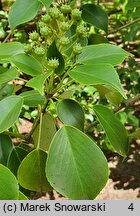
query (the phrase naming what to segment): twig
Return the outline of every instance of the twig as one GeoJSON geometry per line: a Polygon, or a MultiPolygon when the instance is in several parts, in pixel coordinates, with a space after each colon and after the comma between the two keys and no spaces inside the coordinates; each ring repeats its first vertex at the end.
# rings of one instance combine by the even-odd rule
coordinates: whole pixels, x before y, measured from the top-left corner
{"type": "Polygon", "coordinates": [[[126,24],[111,32],[108,34],[113,34],[124,29],[125,28],[126,28],[138,22],[140,22],[140,18],[138,18],[136,19],[131,22],[126,24]]]}
{"type": "Polygon", "coordinates": [[[3,43],[6,43],[7,41],[11,36],[11,31],[4,40],[3,43]]]}

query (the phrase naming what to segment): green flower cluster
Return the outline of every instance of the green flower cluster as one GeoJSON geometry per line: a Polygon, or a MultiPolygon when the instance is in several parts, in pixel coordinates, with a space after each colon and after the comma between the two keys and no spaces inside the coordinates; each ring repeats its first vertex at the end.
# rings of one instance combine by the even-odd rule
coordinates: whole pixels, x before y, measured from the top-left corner
{"type": "MultiPolygon", "coordinates": [[[[82,46],[87,40],[89,34],[87,26],[82,20],[81,17],[82,12],[80,9],[76,8],[72,9],[70,5],[64,4],[62,4],[62,5],[58,7],[54,6],[55,7],[50,7],[46,14],[42,15],[40,19],[37,24],[38,28],[37,26],[38,31],[34,31],[29,34],[29,43],[25,45],[25,52],[28,54],[34,53],[35,55],[42,56],[42,57],[46,56],[47,51],[52,43],[55,41],[57,48],[62,55],[66,58],[71,56],[71,58],[74,58],[75,56],[80,54],[82,50],[82,46]]],[[[48,66],[52,68],[53,63],[55,68],[59,67],[59,62],[57,58],[49,60],[48,62],[48,66]]]]}

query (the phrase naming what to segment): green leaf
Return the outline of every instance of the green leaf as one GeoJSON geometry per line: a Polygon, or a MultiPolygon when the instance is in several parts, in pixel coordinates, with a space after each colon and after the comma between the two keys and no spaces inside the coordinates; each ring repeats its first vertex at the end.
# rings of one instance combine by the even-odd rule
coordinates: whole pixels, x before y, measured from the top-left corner
{"type": "Polygon", "coordinates": [[[105,96],[107,99],[113,106],[118,107],[120,104],[122,100],[123,99],[121,94],[119,92],[115,91],[111,91],[107,93],[106,94],[105,96]]]}
{"type": "Polygon", "coordinates": [[[88,44],[90,45],[95,44],[108,43],[109,43],[108,39],[102,35],[98,34],[90,34],[89,38],[88,39],[88,44]]]}
{"type": "Polygon", "coordinates": [[[111,65],[107,64],[97,64],[91,65],[81,65],[76,67],[69,72],[69,75],[76,81],[82,84],[89,85],[94,85],[96,88],[96,85],[108,85],[112,87],[116,90],[125,98],[126,98],[126,96],[121,86],[121,85],[118,74],[117,73],[115,69],[111,65]]]}
{"type": "Polygon", "coordinates": [[[61,99],[69,99],[74,93],[75,92],[71,91],[68,90],[64,92],[58,97],[61,99]]]}
{"type": "Polygon", "coordinates": [[[76,199],[80,200],[89,199],[94,199],[99,193],[105,185],[108,179],[109,172],[108,167],[107,161],[103,153],[97,145],[87,136],[82,132],[74,127],[68,126],[63,126],[56,134],[52,142],[49,150],[47,162],[46,167],[46,174],[50,183],[54,189],[63,195],[71,199],[76,199]]]}
{"type": "Polygon", "coordinates": [[[100,29],[104,30],[107,34],[108,28],[108,17],[105,11],[100,8],[99,6],[92,4],[85,4],[81,7],[82,13],[82,18],[84,21],[89,23],[100,29]]]}
{"type": "Polygon", "coordinates": [[[122,95],[111,87],[109,86],[96,85],[96,88],[100,95],[100,97],[104,97],[105,96],[110,103],[114,106],[119,106],[119,105],[121,102],[123,98],[122,95]]]}
{"type": "Polygon", "coordinates": [[[46,192],[50,190],[51,188],[46,178],[45,173],[45,165],[47,157],[47,153],[39,149],[35,149],[35,150],[28,154],[23,160],[18,170],[18,180],[20,185],[26,189],[38,192],[46,192]]]}
{"type": "Polygon", "coordinates": [[[34,88],[35,90],[39,90],[37,91],[42,95],[44,95],[44,84],[47,78],[51,75],[52,71],[48,71],[46,74],[42,74],[37,76],[34,78],[33,78],[26,83],[26,87],[27,86],[34,88]]]}
{"type": "MultiPolygon", "coordinates": [[[[41,129],[41,134],[39,147],[43,150],[46,151],[48,151],[50,144],[56,132],[56,123],[53,117],[48,113],[47,113],[43,115],[41,129]]],[[[37,146],[38,138],[39,134],[39,131],[40,123],[35,130],[33,134],[33,138],[35,146],[37,146]]]]}
{"type": "Polygon", "coordinates": [[[18,147],[17,147],[13,148],[13,149],[10,155],[9,156],[7,163],[7,166],[16,177],[17,175],[17,171],[19,166],[24,158],[27,156],[28,152],[22,148],[18,147]]]}
{"type": "Polygon", "coordinates": [[[19,25],[27,22],[33,19],[36,15],[40,7],[40,2],[37,0],[15,0],[17,1],[13,4],[11,9],[9,13],[9,21],[11,30],[13,31],[15,27],[19,25]]]}
{"type": "MultiPolygon", "coordinates": [[[[3,59],[7,59],[15,55],[22,53],[24,53],[24,49],[23,44],[22,44],[18,42],[10,42],[8,43],[1,43],[0,46],[0,61],[3,59]]],[[[10,60],[9,61],[10,63],[10,60]]]]}
{"type": "Polygon", "coordinates": [[[21,97],[19,96],[10,96],[0,101],[0,111],[1,115],[0,120],[0,133],[9,128],[14,124],[18,117],[20,113],[22,107],[23,101],[21,97]]]}
{"type": "Polygon", "coordinates": [[[10,172],[10,170],[1,164],[0,165],[0,200],[16,200],[18,197],[19,193],[18,188],[19,190],[18,186],[18,183],[15,176],[10,172]]]}
{"type": "Polygon", "coordinates": [[[64,60],[62,55],[57,48],[56,45],[55,40],[50,46],[47,53],[47,59],[55,58],[59,60],[59,65],[57,69],[55,70],[56,74],[61,74],[63,72],[64,68],[65,65],[64,60]]]}
{"type": "Polygon", "coordinates": [[[6,165],[7,163],[8,158],[13,148],[12,140],[11,140],[9,136],[2,134],[0,134],[0,163],[3,163],[1,164],[6,165]]]}
{"type": "Polygon", "coordinates": [[[34,90],[29,90],[31,91],[27,91],[20,94],[21,98],[22,96],[24,100],[24,104],[30,107],[36,107],[39,105],[37,104],[43,105],[46,99],[45,96],[41,96],[38,91],[34,90]]]}
{"type": "Polygon", "coordinates": [[[19,193],[18,200],[28,200],[28,199],[20,190],[19,193]]]}
{"type": "Polygon", "coordinates": [[[15,84],[2,84],[4,85],[0,85],[0,100],[4,99],[5,97],[10,96],[14,93],[15,88],[15,84]]]}
{"type": "Polygon", "coordinates": [[[126,5],[126,9],[132,10],[133,9],[136,7],[139,7],[140,5],[140,0],[128,0],[126,5]]]}
{"type": "Polygon", "coordinates": [[[20,55],[13,56],[11,59],[11,60],[15,65],[17,67],[26,74],[28,74],[32,76],[36,76],[42,74],[43,69],[42,68],[41,64],[36,59],[31,56],[29,56],[25,54],[18,54],[20,55]]]}
{"type": "Polygon", "coordinates": [[[73,126],[81,130],[85,129],[84,128],[84,123],[85,119],[84,117],[84,113],[81,106],[75,101],[70,99],[65,99],[61,101],[60,101],[57,106],[57,108],[58,116],[63,123],[69,125],[73,126]]]}
{"type": "Polygon", "coordinates": [[[11,68],[5,72],[1,74],[0,75],[0,85],[8,82],[18,77],[19,75],[18,71],[14,68],[11,68]]]}
{"type": "Polygon", "coordinates": [[[85,64],[99,64],[103,63],[110,64],[114,66],[119,64],[122,63],[126,56],[131,56],[133,55],[127,52],[121,48],[117,46],[110,44],[105,43],[105,44],[90,45],[83,47],[82,52],[77,58],[77,62],[85,64]]]}
{"type": "Polygon", "coordinates": [[[93,108],[98,119],[100,123],[105,131],[108,138],[111,144],[118,153],[123,156],[126,157],[126,156],[128,152],[129,145],[128,140],[128,136],[125,128],[119,120],[112,112],[112,111],[108,109],[108,108],[102,105],[95,105],[93,108]]]}
{"type": "Polygon", "coordinates": [[[47,8],[48,8],[54,0],[38,0],[47,8]]]}
{"type": "Polygon", "coordinates": [[[7,71],[7,68],[3,67],[4,66],[0,66],[0,74],[1,74],[7,71]]]}

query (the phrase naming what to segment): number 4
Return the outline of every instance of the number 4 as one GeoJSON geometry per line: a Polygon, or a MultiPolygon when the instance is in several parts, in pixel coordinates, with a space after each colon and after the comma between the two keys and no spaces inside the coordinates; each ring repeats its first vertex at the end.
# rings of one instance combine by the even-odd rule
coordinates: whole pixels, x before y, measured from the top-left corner
{"type": "Polygon", "coordinates": [[[131,203],[128,208],[129,210],[133,211],[134,209],[133,203],[131,203]]]}

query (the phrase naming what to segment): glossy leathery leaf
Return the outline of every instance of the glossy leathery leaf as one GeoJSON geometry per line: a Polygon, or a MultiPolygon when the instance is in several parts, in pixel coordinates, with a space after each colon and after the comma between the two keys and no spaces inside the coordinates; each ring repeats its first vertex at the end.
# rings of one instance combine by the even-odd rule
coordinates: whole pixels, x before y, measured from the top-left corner
{"type": "Polygon", "coordinates": [[[103,153],[97,145],[87,136],[79,130],[71,126],[63,126],[56,134],[52,142],[49,150],[48,157],[46,165],[46,174],[49,181],[53,188],[61,194],[71,199],[83,200],[86,199],[94,199],[102,189],[105,185],[108,179],[109,172],[108,168],[107,161],[103,153]],[[59,155],[59,157],[56,156],[59,155]]]}
{"type": "Polygon", "coordinates": [[[114,148],[117,152],[118,153],[123,156],[126,157],[127,153],[128,153],[129,143],[127,132],[125,128],[121,122],[119,120],[113,113],[111,110],[106,107],[102,105],[95,105],[93,108],[96,115],[99,121],[103,128],[104,129],[109,141],[114,148]]]}
{"type": "Polygon", "coordinates": [[[24,149],[19,147],[14,147],[10,155],[9,156],[7,163],[7,166],[16,177],[17,175],[17,171],[19,166],[24,158],[27,156],[28,153],[29,152],[24,149]]]}
{"type": "Polygon", "coordinates": [[[0,165],[0,200],[17,200],[19,195],[19,190],[18,183],[16,178],[8,168],[1,164],[0,165]]]}
{"type": "Polygon", "coordinates": [[[9,69],[5,72],[1,74],[0,75],[0,85],[8,82],[18,77],[19,75],[18,71],[14,68],[11,68],[9,69]]]}
{"type": "Polygon", "coordinates": [[[133,55],[129,53],[118,46],[110,44],[104,43],[102,44],[90,45],[83,47],[82,52],[77,58],[77,60],[79,63],[86,64],[100,64],[104,63],[106,64],[110,64],[114,66],[122,63],[127,56],[131,56],[133,55]]]}
{"type": "Polygon", "coordinates": [[[75,101],[70,99],[65,99],[61,101],[60,101],[57,106],[57,110],[58,116],[63,123],[69,125],[73,126],[81,130],[85,129],[84,128],[84,113],[81,106],[75,101]]]}
{"type": "Polygon", "coordinates": [[[47,59],[58,59],[59,63],[58,69],[57,67],[55,70],[56,74],[58,74],[58,75],[62,73],[64,69],[65,64],[64,61],[62,54],[60,53],[56,46],[55,40],[50,46],[47,52],[47,59]]]}
{"type": "Polygon", "coordinates": [[[12,140],[11,139],[8,135],[0,134],[0,163],[6,166],[7,165],[7,161],[10,154],[13,148],[12,140]]]}
{"type": "MultiPolygon", "coordinates": [[[[39,147],[45,151],[48,151],[50,144],[56,132],[56,123],[53,117],[48,113],[47,113],[43,115],[41,129],[41,134],[39,147]]],[[[35,146],[37,146],[38,139],[39,133],[39,131],[40,123],[36,128],[32,136],[34,141],[35,146]]]]}
{"type": "Polygon", "coordinates": [[[43,70],[41,65],[34,57],[24,54],[21,54],[11,57],[11,61],[15,64],[16,67],[20,69],[20,70],[26,74],[33,76],[36,76],[42,74],[42,70],[43,70]]]}
{"type": "Polygon", "coordinates": [[[25,23],[33,19],[36,15],[39,9],[41,4],[40,3],[38,0],[15,0],[17,1],[13,4],[11,9],[9,13],[9,21],[11,30],[13,31],[15,27],[16,27],[21,24],[25,23]]]}
{"type": "Polygon", "coordinates": [[[44,95],[44,84],[47,78],[51,75],[51,71],[47,72],[46,74],[42,74],[35,77],[30,80],[26,83],[26,87],[27,86],[34,88],[35,90],[39,90],[37,91],[42,95],[44,95]]]}
{"type": "Polygon", "coordinates": [[[1,43],[0,46],[0,61],[3,59],[9,59],[9,63],[10,61],[10,59],[9,58],[15,55],[19,54],[24,53],[24,48],[23,44],[22,44],[18,42],[10,42],[8,43],[1,43]]]}
{"type": "Polygon", "coordinates": [[[91,65],[81,65],[76,67],[69,72],[69,74],[73,79],[81,84],[90,85],[94,85],[96,88],[96,85],[109,85],[116,90],[125,98],[126,98],[126,96],[123,90],[120,82],[119,77],[116,71],[113,67],[112,65],[106,64],[93,64],[95,65],[89,64],[91,65]]]}
{"type": "Polygon", "coordinates": [[[51,188],[51,187],[47,180],[46,176],[45,175],[45,165],[47,157],[47,153],[44,151],[40,149],[35,149],[25,157],[19,167],[18,172],[18,179],[19,183],[22,187],[27,189],[30,190],[38,192],[46,192],[52,189],[51,188]]]}
{"type": "Polygon", "coordinates": [[[84,21],[89,23],[100,29],[104,30],[107,34],[108,30],[108,17],[105,11],[100,7],[96,5],[92,4],[85,4],[81,7],[82,13],[82,18],[84,21]]]}
{"type": "Polygon", "coordinates": [[[37,104],[43,105],[46,99],[45,96],[41,96],[39,92],[36,90],[29,90],[31,91],[27,91],[20,94],[21,97],[23,97],[24,103],[26,105],[30,107],[36,107],[39,105],[37,104]]]}
{"type": "Polygon", "coordinates": [[[23,102],[23,99],[19,96],[10,96],[0,101],[0,111],[1,115],[0,120],[0,133],[11,127],[15,122],[19,116],[22,106],[23,102]]]}

